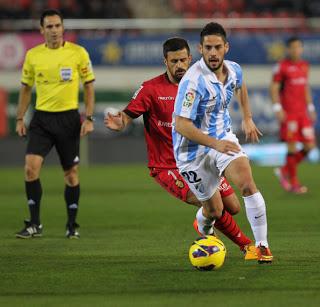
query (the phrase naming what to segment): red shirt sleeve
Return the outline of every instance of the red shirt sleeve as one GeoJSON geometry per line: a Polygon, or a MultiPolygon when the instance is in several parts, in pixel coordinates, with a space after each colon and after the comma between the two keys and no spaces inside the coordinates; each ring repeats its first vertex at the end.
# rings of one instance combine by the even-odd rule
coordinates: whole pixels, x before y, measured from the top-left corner
{"type": "Polygon", "coordinates": [[[127,106],[123,111],[125,113],[129,116],[134,119],[149,111],[150,107],[151,97],[151,91],[149,87],[144,84],[142,84],[139,89],[135,92],[131,100],[127,106]]]}
{"type": "Polygon", "coordinates": [[[273,70],[273,81],[278,82],[283,82],[284,78],[284,71],[282,63],[278,63],[278,65],[277,63],[273,70]]]}

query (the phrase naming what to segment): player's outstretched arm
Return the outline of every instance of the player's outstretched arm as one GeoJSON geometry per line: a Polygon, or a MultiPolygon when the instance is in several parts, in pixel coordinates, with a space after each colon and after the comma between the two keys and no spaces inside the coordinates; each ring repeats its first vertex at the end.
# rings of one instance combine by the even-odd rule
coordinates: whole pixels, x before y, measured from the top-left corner
{"type": "Polygon", "coordinates": [[[224,140],[219,140],[209,136],[205,134],[199,129],[195,127],[191,119],[175,115],[175,130],[182,135],[188,139],[199,144],[212,148],[220,152],[225,153],[229,155],[240,152],[239,146],[235,143],[230,141],[224,140]]]}
{"type": "Polygon", "coordinates": [[[28,86],[29,85],[22,84],[19,94],[19,98],[17,110],[16,115],[16,131],[19,136],[25,136],[26,134],[26,127],[23,119],[26,112],[31,101],[31,97],[32,87],[28,86]]]}
{"type": "Polygon", "coordinates": [[[242,82],[242,86],[238,89],[236,91],[237,97],[241,108],[243,120],[242,123],[242,128],[246,136],[246,140],[250,140],[252,142],[259,142],[259,136],[262,136],[262,134],[253,121],[249,101],[247,88],[244,82],[242,82]]]}
{"type": "Polygon", "coordinates": [[[105,126],[110,129],[116,131],[122,131],[128,125],[132,122],[132,118],[127,115],[127,114],[123,112],[119,112],[116,114],[112,114],[109,112],[105,115],[104,122],[105,126]]]}

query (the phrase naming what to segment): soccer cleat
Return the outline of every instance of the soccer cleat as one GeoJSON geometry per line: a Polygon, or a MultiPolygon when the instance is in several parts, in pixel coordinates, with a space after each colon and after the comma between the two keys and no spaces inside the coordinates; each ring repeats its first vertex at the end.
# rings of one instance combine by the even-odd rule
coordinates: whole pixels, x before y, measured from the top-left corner
{"type": "Polygon", "coordinates": [[[239,249],[243,252],[244,256],[244,260],[257,260],[258,258],[256,247],[253,245],[246,245],[242,247],[239,249]]]}
{"type": "Polygon", "coordinates": [[[79,233],[76,229],[80,227],[80,225],[76,223],[72,223],[74,224],[67,224],[66,227],[67,231],[66,229],[66,237],[70,239],[78,239],[80,238],[80,234],[79,233]]]}
{"type": "Polygon", "coordinates": [[[295,194],[304,194],[308,192],[308,188],[305,186],[298,184],[296,185],[294,185],[292,186],[290,191],[295,194]]]}
{"type": "Polygon", "coordinates": [[[291,186],[290,182],[289,182],[287,177],[283,172],[281,168],[275,168],[274,171],[275,176],[278,178],[281,186],[285,191],[290,192],[291,190],[291,186]]]}
{"type": "Polygon", "coordinates": [[[25,226],[20,232],[16,233],[16,237],[18,238],[27,239],[35,237],[41,237],[42,235],[42,228],[43,228],[42,224],[38,225],[34,224],[31,224],[31,222],[27,220],[24,221],[25,225],[25,226]]]}
{"type": "MultiPolygon", "coordinates": [[[[198,226],[197,219],[195,219],[193,223],[193,226],[195,230],[200,237],[206,236],[206,235],[201,233],[198,228],[198,226]]],[[[212,231],[212,233],[207,235],[210,235],[214,236],[218,238],[218,237],[215,232],[213,228],[214,227],[211,227],[212,231]]]]}
{"type": "Polygon", "coordinates": [[[265,247],[266,246],[259,245],[256,249],[258,260],[258,262],[259,264],[270,263],[273,261],[273,256],[269,248],[265,247]]]}

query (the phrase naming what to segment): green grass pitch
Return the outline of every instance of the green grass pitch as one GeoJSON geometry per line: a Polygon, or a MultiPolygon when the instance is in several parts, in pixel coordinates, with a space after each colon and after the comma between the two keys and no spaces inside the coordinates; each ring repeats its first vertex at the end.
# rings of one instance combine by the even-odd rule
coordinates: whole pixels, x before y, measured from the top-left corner
{"type": "MultiPolygon", "coordinates": [[[[24,194],[23,173],[22,168],[1,168],[0,184],[0,306],[195,306],[320,306],[320,165],[303,164],[301,168],[301,178],[311,188],[308,195],[288,195],[281,190],[270,168],[253,167],[256,181],[266,199],[268,210],[269,238],[275,259],[273,265],[259,265],[255,262],[245,262],[237,247],[221,234],[222,239],[227,247],[228,252],[225,264],[220,271],[198,272],[190,266],[187,255],[189,246],[197,236],[192,227],[195,209],[173,198],[164,191],[150,178],[144,165],[98,166],[81,169],[81,199],[79,217],[81,240],[68,240],[64,238],[66,209],[64,205],[62,171],[57,167],[44,167],[41,176],[44,191],[41,211],[44,234],[43,238],[28,240],[15,240],[14,233],[22,227],[23,218],[28,216],[24,194]]],[[[243,209],[236,218],[242,229],[252,237],[243,209]]]]}

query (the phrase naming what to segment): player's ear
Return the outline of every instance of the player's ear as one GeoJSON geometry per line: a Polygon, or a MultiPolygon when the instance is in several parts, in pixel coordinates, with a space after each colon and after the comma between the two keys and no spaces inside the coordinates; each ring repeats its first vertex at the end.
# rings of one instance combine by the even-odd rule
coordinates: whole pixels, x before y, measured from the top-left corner
{"type": "Polygon", "coordinates": [[[198,50],[201,55],[203,55],[203,49],[202,44],[198,44],[198,50]]]}
{"type": "Polygon", "coordinates": [[[229,44],[227,41],[225,44],[225,53],[228,53],[229,49],[229,44]]]}
{"type": "Polygon", "coordinates": [[[164,56],[163,61],[166,66],[168,66],[168,63],[166,58],[164,56]]]}
{"type": "Polygon", "coordinates": [[[40,27],[40,32],[43,36],[44,33],[44,29],[41,25],[40,27]]]}

